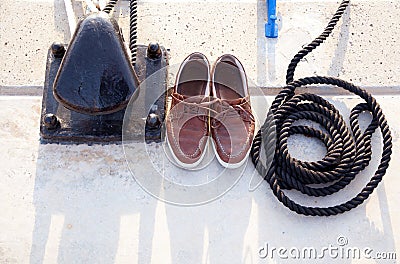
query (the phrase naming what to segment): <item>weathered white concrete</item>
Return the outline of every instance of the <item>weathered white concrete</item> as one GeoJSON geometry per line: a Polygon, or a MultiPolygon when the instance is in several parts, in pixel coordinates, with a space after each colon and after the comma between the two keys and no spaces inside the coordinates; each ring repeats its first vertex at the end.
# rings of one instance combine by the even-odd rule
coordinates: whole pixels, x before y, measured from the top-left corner
{"type": "MultiPolygon", "coordinates": [[[[399,148],[400,124],[394,111],[398,97],[378,97],[393,132],[393,161],[383,181],[367,203],[346,214],[328,218],[314,218],[297,216],[279,204],[265,182],[253,192],[248,191],[250,179],[253,174],[253,166],[249,163],[243,176],[233,189],[220,198],[203,206],[183,207],[166,204],[149,195],[136,183],[126,164],[122,145],[98,146],[75,146],[41,145],[38,140],[40,97],[0,97],[2,108],[0,115],[0,143],[2,147],[0,162],[0,227],[0,263],[206,263],[267,263],[272,260],[259,258],[258,249],[266,243],[271,247],[300,247],[313,246],[318,250],[331,244],[337,246],[337,237],[342,235],[347,238],[349,247],[371,247],[375,251],[398,251],[400,241],[399,220],[400,222],[398,163],[400,156],[399,148]]],[[[350,198],[361,189],[376,168],[380,153],[380,138],[377,132],[373,138],[373,158],[371,164],[348,188],[333,196],[319,199],[305,198],[295,193],[290,194],[303,204],[323,206],[336,204],[350,198]]],[[[143,143],[133,145],[136,151],[131,162],[138,165],[131,170],[146,176],[150,179],[159,176],[148,162],[149,155],[143,143]]],[[[325,152],[319,143],[309,144],[309,140],[296,138],[292,141],[290,146],[294,156],[300,157],[317,158],[325,152]]],[[[330,98],[346,117],[350,109],[358,100],[350,98],[330,98]]],[[[189,177],[187,172],[176,169],[167,171],[169,177],[189,177]]],[[[353,261],[340,259],[336,263],[344,263],[353,261]]],[[[328,258],[320,263],[335,262],[328,258]]],[[[280,262],[279,258],[275,256],[274,261],[280,262]]],[[[212,166],[218,166],[215,159],[212,166]]],[[[160,192],[167,187],[160,186],[160,192]]]]}
{"type": "MultiPolygon", "coordinates": [[[[400,252],[400,217],[399,194],[400,122],[396,111],[400,95],[395,94],[377,97],[387,117],[393,136],[393,154],[391,163],[384,180],[366,203],[351,212],[328,218],[314,218],[298,216],[280,205],[264,181],[253,193],[248,190],[251,177],[256,175],[250,161],[242,177],[235,186],[221,197],[202,206],[184,207],[163,203],[143,190],[133,176],[148,176],[149,181],[159,176],[157,169],[161,168],[167,179],[189,185],[204,181],[215,170],[219,172],[221,168],[215,159],[206,171],[189,173],[162,163],[157,167],[150,166],[149,160],[163,148],[136,143],[130,146],[136,155],[129,155],[131,167],[129,171],[122,145],[94,146],[81,146],[42,145],[39,141],[39,126],[41,97],[27,96],[3,96],[17,89],[19,94],[36,94],[38,89],[18,88],[25,85],[38,87],[43,83],[47,49],[53,41],[67,42],[70,36],[65,8],[62,0],[1,0],[0,5],[0,226],[0,263],[237,263],[283,263],[275,251],[274,258],[260,259],[258,252],[267,242],[270,247],[300,248],[315,247],[319,252],[325,247],[338,246],[338,237],[343,236],[348,240],[347,247],[371,248],[374,252],[400,252]]],[[[212,61],[224,53],[234,53],[242,61],[252,82],[264,86],[283,85],[287,63],[300,47],[319,34],[338,5],[335,1],[277,1],[282,18],[282,26],[279,40],[267,40],[262,36],[265,13],[264,1],[163,1],[147,0],[139,2],[139,44],[157,40],[171,50],[171,64],[178,64],[188,54],[194,51],[204,52],[212,61]]],[[[398,87],[400,28],[397,22],[400,12],[398,1],[376,1],[358,0],[353,3],[344,20],[331,39],[299,66],[297,76],[327,74],[343,78],[364,86],[379,88],[398,87]]],[[[349,199],[363,187],[376,168],[381,151],[380,134],[375,132],[373,139],[373,158],[370,166],[346,189],[333,196],[315,199],[290,193],[291,197],[304,204],[320,206],[332,205],[349,199]]],[[[289,143],[293,156],[311,159],[320,158],[325,152],[320,143],[295,136],[289,143]]],[[[329,97],[347,119],[351,107],[360,101],[351,97],[329,97]]],[[[327,257],[322,260],[304,260],[305,263],[395,263],[396,261],[369,260],[333,259],[327,257]]],[[[115,13],[127,37],[128,21],[127,2],[122,0],[115,13]]],[[[252,97],[253,105],[261,121],[267,105],[273,98],[252,97]]],[[[171,186],[159,185],[157,196],[164,196],[171,186]]],[[[77,0],[73,8],[82,15],[82,2],[77,0]]]]}
{"type": "MultiPolygon", "coordinates": [[[[264,26],[266,15],[265,1],[247,0],[237,1],[139,1],[138,12],[138,43],[146,44],[151,41],[157,41],[171,49],[171,64],[178,64],[190,53],[195,51],[204,52],[213,62],[224,53],[234,53],[243,63],[250,79],[262,86],[279,86],[284,84],[286,68],[290,60],[302,45],[306,44],[320,33],[338,6],[337,1],[278,1],[278,10],[281,16],[280,37],[276,40],[267,40],[264,36],[264,26]]],[[[339,76],[363,86],[398,86],[398,73],[400,69],[400,51],[395,48],[400,31],[397,19],[400,15],[400,3],[396,1],[376,1],[354,0],[344,18],[345,23],[340,23],[331,38],[300,65],[296,76],[324,75],[339,76]]],[[[0,59],[0,86],[19,85],[42,85],[44,80],[45,60],[48,48],[53,41],[68,42],[70,35],[66,11],[63,0],[40,0],[35,1],[19,0],[13,1],[8,0],[0,2],[0,7],[4,15],[0,17],[0,59]]],[[[128,1],[120,1],[113,16],[118,19],[127,40],[129,35],[129,22],[128,1]]],[[[84,1],[73,1],[77,16],[82,18],[84,1]]]]}

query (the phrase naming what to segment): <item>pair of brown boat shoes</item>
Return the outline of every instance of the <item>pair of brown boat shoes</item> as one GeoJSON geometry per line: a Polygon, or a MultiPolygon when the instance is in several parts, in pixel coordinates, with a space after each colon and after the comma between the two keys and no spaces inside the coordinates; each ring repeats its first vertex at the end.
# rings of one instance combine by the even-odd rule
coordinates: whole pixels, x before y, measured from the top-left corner
{"type": "Polygon", "coordinates": [[[225,168],[238,168],[246,161],[254,137],[255,123],[251,108],[246,74],[242,65],[237,58],[232,55],[226,54],[218,59],[211,71],[208,59],[202,53],[193,53],[184,60],[178,72],[170,106],[168,110],[166,121],[167,141],[173,157],[179,166],[186,168],[194,168],[200,164],[211,141],[218,160],[225,168]]]}

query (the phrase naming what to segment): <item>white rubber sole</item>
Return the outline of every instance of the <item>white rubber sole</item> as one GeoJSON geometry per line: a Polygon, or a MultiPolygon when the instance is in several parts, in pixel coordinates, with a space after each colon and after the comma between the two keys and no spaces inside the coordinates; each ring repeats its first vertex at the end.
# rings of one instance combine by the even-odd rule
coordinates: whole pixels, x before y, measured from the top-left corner
{"type": "Polygon", "coordinates": [[[230,169],[236,169],[241,167],[248,159],[249,154],[251,150],[251,147],[248,151],[244,159],[242,160],[238,163],[229,163],[225,162],[220,158],[216,149],[215,143],[213,139],[212,141],[212,144],[213,150],[219,163],[224,167],[230,169]]]}
{"type": "Polygon", "coordinates": [[[166,135],[166,142],[168,146],[170,153],[173,158],[175,163],[176,163],[181,167],[187,169],[193,169],[199,166],[203,160],[207,151],[210,139],[207,136],[206,146],[205,144],[204,150],[199,160],[194,163],[189,163],[191,164],[185,163],[184,163],[178,159],[174,153],[174,152],[171,147],[170,140],[168,139],[168,135],[166,135]]]}

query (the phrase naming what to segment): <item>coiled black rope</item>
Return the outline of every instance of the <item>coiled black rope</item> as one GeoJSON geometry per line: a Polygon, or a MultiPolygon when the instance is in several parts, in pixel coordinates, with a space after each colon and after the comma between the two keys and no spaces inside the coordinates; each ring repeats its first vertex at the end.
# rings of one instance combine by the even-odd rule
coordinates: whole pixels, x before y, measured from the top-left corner
{"type": "Polygon", "coordinates": [[[130,45],[131,55],[132,65],[134,65],[134,67],[136,63],[137,49],[137,0],[130,0],[130,45]]]}
{"type": "Polygon", "coordinates": [[[119,1],[117,0],[110,0],[104,8],[103,11],[109,14],[113,9],[117,3],[119,1]]]}
{"type": "Polygon", "coordinates": [[[266,121],[256,136],[250,153],[252,160],[258,171],[269,184],[278,200],[291,210],[299,214],[314,216],[328,216],[343,213],[352,209],[363,203],[378,185],[388,168],[392,149],[392,139],[389,127],[380,107],[376,100],[367,91],[348,82],[332,77],[308,77],[293,81],[295,69],[299,61],[327,39],[349,4],[350,0],[344,0],[322,34],[312,42],[295,55],[288,68],[287,75],[287,85],[276,97],[267,116],[266,121]],[[285,195],[284,189],[294,189],[308,195],[317,197],[329,195],[338,192],[351,182],[369,163],[371,159],[371,136],[379,126],[383,139],[383,153],[377,170],[366,186],[352,199],[339,205],[328,207],[311,207],[298,204],[285,195]],[[358,105],[352,109],[350,116],[350,130],[345,123],[343,118],[335,107],[320,96],[306,93],[302,94],[295,94],[295,89],[307,85],[327,85],[340,87],[361,97],[365,102],[358,105]],[[294,134],[302,134],[320,139],[326,145],[327,153],[322,160],[315,162],[306,162],[295,159],[290,156],[287,145],[288,138],[294,134]],[[364,132],[360,130],[358,122],[359,114],[366,111],[372,114],[372,121],[364,132]],[[321,131],[308,126],[292,125],[297,120],[309,120],[320,124],[326,131],[321,131]],[[261,152],[267,153],[273,147],[274,143],[276,147],[272,154],[270,166],[263,159],[269,159],[268,155],[262,158],[261,152]],[[320,184],[324,187],[316,187],[312,184],[320,184]]]}

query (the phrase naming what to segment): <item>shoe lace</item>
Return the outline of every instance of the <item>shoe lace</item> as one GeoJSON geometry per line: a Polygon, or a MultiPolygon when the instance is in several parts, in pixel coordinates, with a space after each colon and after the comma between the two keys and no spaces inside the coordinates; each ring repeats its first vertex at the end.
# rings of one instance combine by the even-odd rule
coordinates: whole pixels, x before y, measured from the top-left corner
{"type": "Polygon", "coordinates": [[[189,119],[196,117],[201,120],[205,122],[207,122],[208,116],[209,116],[208,112],[213,112],[213,110],[211,106],[215,104],[215,99],[211,99],[210,97],[205,97],[203,98],[202,98],[196,102],[189,102],[184,100],[176,99],[180,102],[177,104],[182,104],[183,108],[182,111],[171,111],[170,115],[171,120],[186,118],[189,114],[189,119]]]}
{"type": "Polygon", "coordinates": [[[243,107],[245,105],[246,101],[245,101],[240,104],[230,104],[226,101],[222,100],[218,100],[220,111],[218,111],[216,115],[212,118],[211,125],[211,127],[215,129],[219,127],[224,123],[227,118],[232,118],[239,117],[245,122],[250,123],[255,121],[253,114],[247,109],[243,107]]]}

